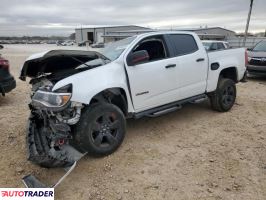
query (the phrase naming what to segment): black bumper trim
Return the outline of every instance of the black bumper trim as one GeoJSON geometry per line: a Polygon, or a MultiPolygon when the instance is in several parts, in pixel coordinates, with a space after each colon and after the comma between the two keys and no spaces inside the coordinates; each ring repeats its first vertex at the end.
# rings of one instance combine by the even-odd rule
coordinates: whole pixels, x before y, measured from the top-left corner
{"type": "Polygon", "coordinates": [[[66,144],[62,146],[63,147],[59,150],[54,150],[56,149],[50,147],[50,143],[48,138],[43,130],[44,130],[43,126],[37,126],[35,117],[31,116],[29,119],[27,132],[26,143],[27,141],[28,160],[34,163],[43,167],[49,168],[64,167],[68,167],[72,165],[76,161],[80,159],[83,155],[71,146],[66,144]]]}
{"type": "Polygon", "coordinates": [[[251,65],[247,65],[247,69],[250,74],[252,74],[256,75],[256,74],[260,75],[265,74],[266,76],[266,66],[259,66],[251,65]]]}

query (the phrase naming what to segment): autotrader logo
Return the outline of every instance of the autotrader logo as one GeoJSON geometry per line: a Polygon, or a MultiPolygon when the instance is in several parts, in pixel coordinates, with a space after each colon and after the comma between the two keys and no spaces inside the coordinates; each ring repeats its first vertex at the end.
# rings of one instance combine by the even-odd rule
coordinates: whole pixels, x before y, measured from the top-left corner
{"type": "Polygon", "coordinates": [[[1,188],[0,191],[0,200],[41,200],[54,200],[54,189],[52,188],[37,188],[39,189],[33,188],[1,188]]]}

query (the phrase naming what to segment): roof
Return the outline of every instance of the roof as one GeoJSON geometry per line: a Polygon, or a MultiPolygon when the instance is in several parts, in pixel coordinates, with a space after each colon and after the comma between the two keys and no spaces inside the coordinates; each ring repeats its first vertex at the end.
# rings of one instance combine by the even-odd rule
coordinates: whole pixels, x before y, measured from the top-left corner
{"type": "Polygon", "coordinates": [[[200,40],[203,42],[208,43],[219,42],[228,43],[226,41],[214,40],[200,40]]]}
{"type": "Polygon", "coordinates": [[[178,29],[174,29],[177,30],[192,31],[201,31],[213,29],[220,29],[225,30],[230,32],[235,33],[234,31],[220,27],[209,27],[205,28],[188,28],[180,29],[182,28],[178,29]]]}
{"type": "Polygon", "coordinates": [[[109,28],[124,27],[136,27],[141,28],[148,29],[150,28],[134,25],[83,25],[79,28],[76,28],[76,30],[85,29],[89,29],[104,28],[109,28]]]}

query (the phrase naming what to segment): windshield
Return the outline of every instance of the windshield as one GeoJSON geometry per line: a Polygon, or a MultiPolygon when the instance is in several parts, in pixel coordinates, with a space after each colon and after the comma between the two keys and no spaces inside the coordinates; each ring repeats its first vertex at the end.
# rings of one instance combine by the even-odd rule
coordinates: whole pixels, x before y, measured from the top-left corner
{"type": "Polygon", "coordinates": [[[204,46],[206,50],[209,50],[211,45],[213,44],[209,42],[203,42],[203,46],[204,46]]]}
{"type": "Polygon", "coordinates": [[[136,37],[136,36],[132,37],[131,37],[121,40],[111,43],[102,50],[101,53],[106,57],[112,61],[113,61],[119,57],[126,48],[136,37]]]}
{"type": "Polygon", "coordinates": [[[266,52],[266,41],[264,41],[259,43],[254,47],[253,51],[261,51],[266,52]]]}

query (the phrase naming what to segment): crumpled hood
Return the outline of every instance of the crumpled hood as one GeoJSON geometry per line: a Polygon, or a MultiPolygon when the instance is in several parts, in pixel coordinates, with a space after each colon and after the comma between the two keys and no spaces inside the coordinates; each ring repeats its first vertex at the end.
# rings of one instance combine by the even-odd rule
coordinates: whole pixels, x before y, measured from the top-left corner
{"type": "Polygon", "coordinates": [[[53,51],[48,51],[40,53],[35,54],[29,57],[25,62],[21,70],[20,79],[25,81],[27,76],[28,77],[34,78],[40,76],[41,74],[59,72],[65,70],[75,69],[76,68],[86,62],[100,58],[106,59],[103,55],[97,52],[92,51],[70,50],[51,50],[53,51]]]}

